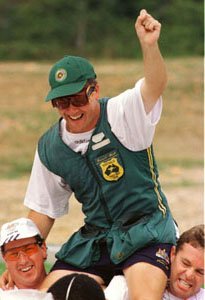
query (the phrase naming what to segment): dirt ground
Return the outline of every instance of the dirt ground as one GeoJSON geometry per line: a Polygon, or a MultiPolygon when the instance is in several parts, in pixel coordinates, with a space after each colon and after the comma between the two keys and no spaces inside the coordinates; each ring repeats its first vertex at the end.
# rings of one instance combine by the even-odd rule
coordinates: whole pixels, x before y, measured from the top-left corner
{"type": "MultiPolygon", "coordinates": [[[[160,173],[160,180],[167,198],[173,214],[179,226],[180,232],[181,232],[197,224],[204,222],[204,210],[203,179],[204,173],[202,168],[186,169],[175,167],[160,173]]],[[[0,180],[0,227],[3,223],[13,219],[27,215],[27,210],[23,204],[23,200],[28,180],[28,178],[22,178],[24,179],[12,180],[0,180]]],[[[56,221],[52,230],[48,238],[47,243],[55,245],[63,244],[72,232],[77,230],[80,225],[81,227],[83,220],[83,216],[80,210],[80,206],[74,198],[70,202],[70,214],[60,218],[56,221]]]]}

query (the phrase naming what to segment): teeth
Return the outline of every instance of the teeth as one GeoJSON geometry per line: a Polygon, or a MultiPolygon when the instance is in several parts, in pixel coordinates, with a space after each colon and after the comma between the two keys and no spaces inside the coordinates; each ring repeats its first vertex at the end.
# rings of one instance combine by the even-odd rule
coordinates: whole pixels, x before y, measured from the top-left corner
{"type": "Polygon", "coordinates": [[[82,114],[81,114],[77,116],[70,116],[71,119],[74,120],[80,119],[82,116],[82,114]]]}
{"type": "Polygon", "coordinates": [[[26,272],[30,270],[32,267],[33,266],[29,266],[29,267],[22,268],[21,270],[22,272],[26,272]]]}
{"type": "Polygon", "coordinates": [[[190,286],[192,285],[187,282],[181,279],[180,280],[180,284],[183,284],[181,285],[188,287],[192,287],[190,286]]]}

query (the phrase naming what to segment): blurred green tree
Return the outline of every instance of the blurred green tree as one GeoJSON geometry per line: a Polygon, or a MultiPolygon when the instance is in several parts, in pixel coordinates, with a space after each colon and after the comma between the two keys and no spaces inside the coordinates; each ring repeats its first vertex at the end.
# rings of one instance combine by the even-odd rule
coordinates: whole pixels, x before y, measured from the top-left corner
{"type": "Polygon", "coordinates": [[[132,0],[120,1],[122,0],[81,0],[77,1],[73,0],[0,0],[0,60],[11,59],[44,59],[42,60],[54,59],[67,53],[85,56],[118,58],[123,57],[132,58],[137,56],[140,52],[138,43],[135,37],[134,24],[140,9],[145,8],[162,23],[162,35],[160,41],[163,53],[166,55],[203,55],[203,0],[168,0],[167,1],[157,0],[150,2],[150,0],[140,0],[135,2],[132,0]]]}

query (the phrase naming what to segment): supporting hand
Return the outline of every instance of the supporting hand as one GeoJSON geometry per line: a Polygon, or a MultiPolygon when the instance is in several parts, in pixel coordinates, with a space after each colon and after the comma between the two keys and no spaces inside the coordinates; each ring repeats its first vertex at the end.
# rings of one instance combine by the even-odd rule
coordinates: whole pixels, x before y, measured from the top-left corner
{"type": "Polygon", "coordinates": [[[14,283],[11,278],[10,273],[9,274],[8,270],[5,270],[1,276],[0,279],[0,288],[2,288],[2,290],[9,290],[14,288],[14,283]]]}

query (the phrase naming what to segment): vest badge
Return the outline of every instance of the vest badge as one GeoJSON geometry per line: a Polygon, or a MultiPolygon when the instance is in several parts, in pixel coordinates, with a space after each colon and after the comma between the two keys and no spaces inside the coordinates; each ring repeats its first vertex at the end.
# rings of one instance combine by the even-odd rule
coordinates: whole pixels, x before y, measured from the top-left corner
{"type": "Polygon", "coordinates": [[[98,160],[98,162],[102,172],[103,178],[108,181],[117,181],[123,176],[124,172],[124,170],[122,166],[119,161],[119,158],[116,152],[112,152],[112,153],[113,154],[109,153],[108,157],[104,157],[104,159],[99,162],[98,160]]]}

